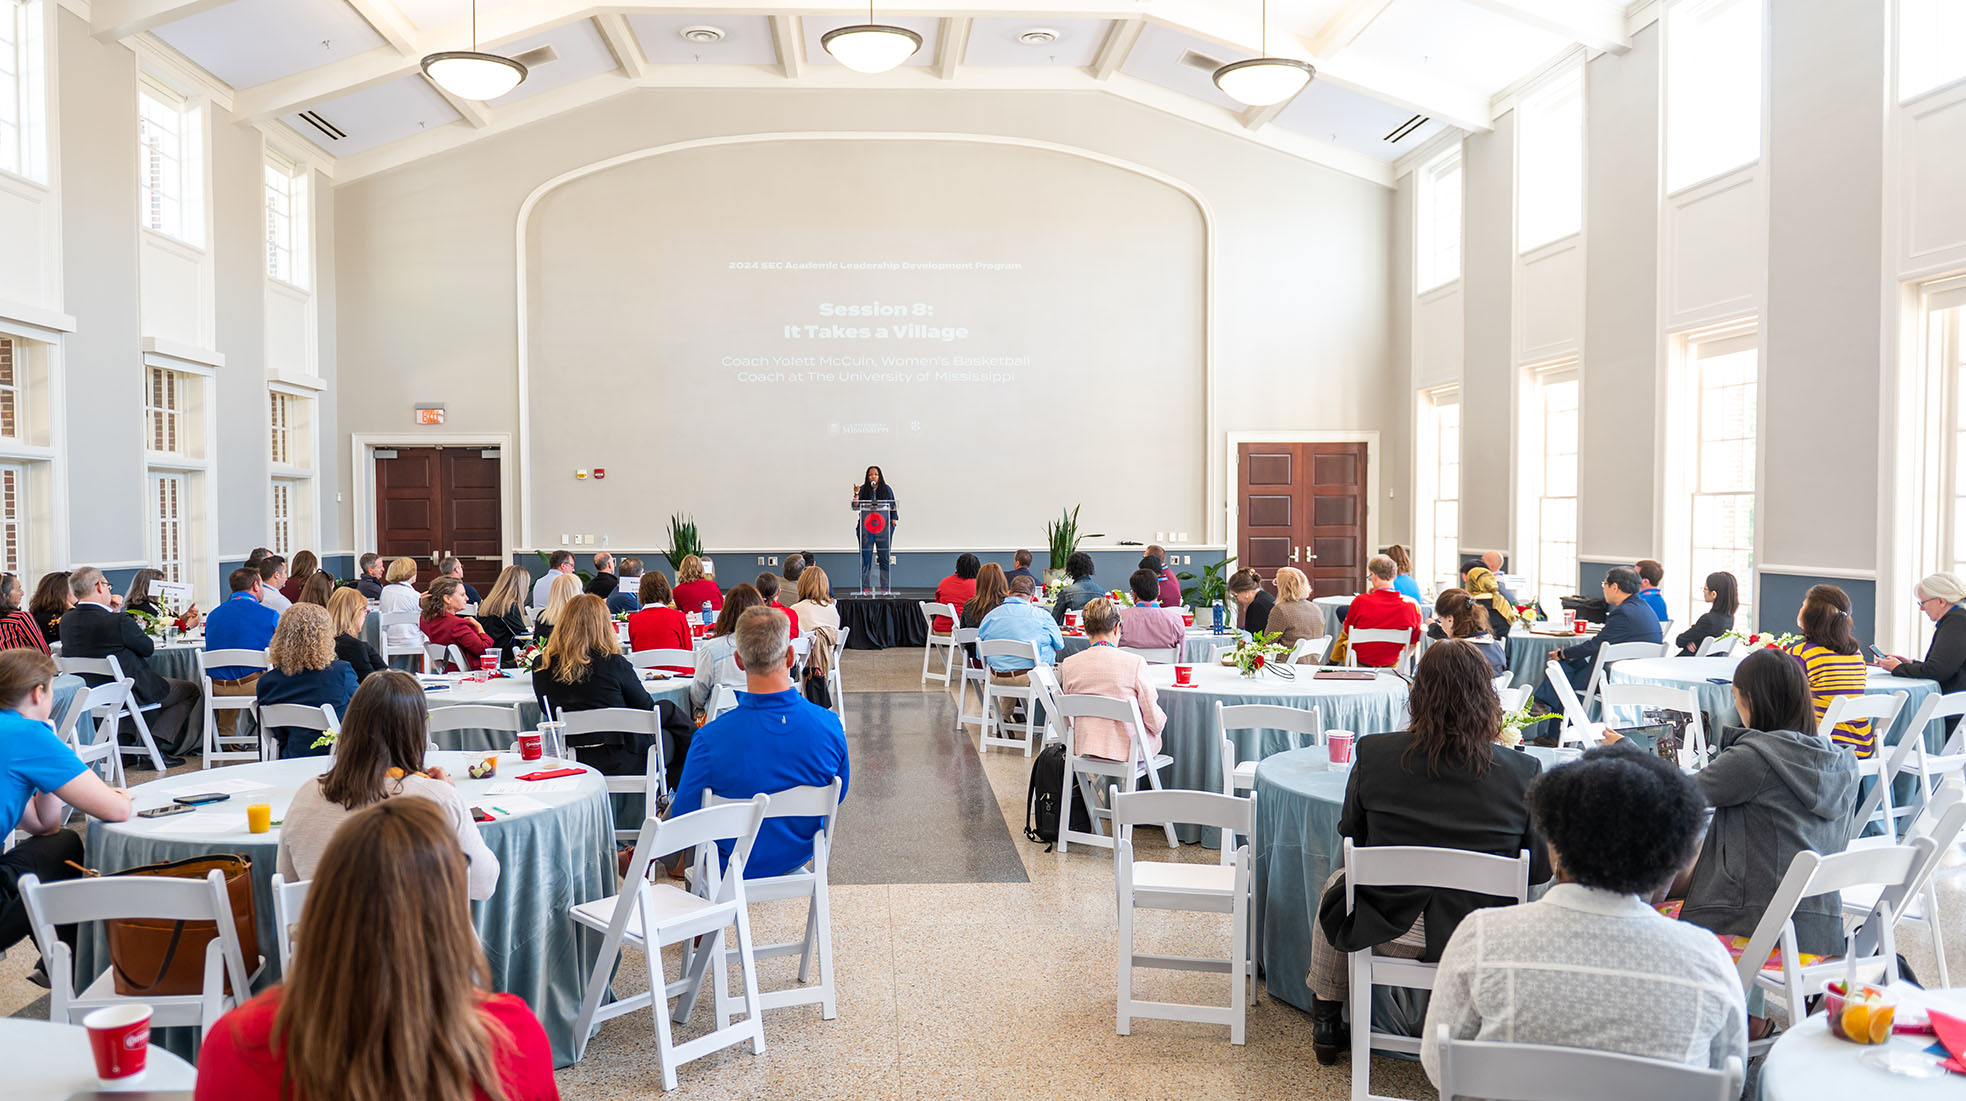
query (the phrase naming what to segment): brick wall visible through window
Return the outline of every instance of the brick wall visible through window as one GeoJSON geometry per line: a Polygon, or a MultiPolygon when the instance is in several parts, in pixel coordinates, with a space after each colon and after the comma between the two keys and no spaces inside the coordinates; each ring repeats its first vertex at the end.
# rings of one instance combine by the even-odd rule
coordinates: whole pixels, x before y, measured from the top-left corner
{"type": "Polygon", "coordinates": [[[270,461],[275,464],[286,465],[294,464],[293,426],[292,422],[294,401],[293,396],[275,391],[270,393],[270,461]]]}
{"type": "Polygon", "coordinates": [[[0,466],[0,570],[22,574],[25,570],[24,555],[24,519],[26,511],[26,471],[24,467],[13,465],[0,466]]]}
{"type": "Polygon", "coordinates": [[[0,439],[20,440],[21,395],[22,350],[12,338],[0,337],[0,439]]]}
{"type": "Polygon", "coordinates": [[[186,581],[188,572],[184,514],[186,500],[187,478],[182,474],[153,472],[150,476],[151,538],[152,560],[169,581],[186,581]]]}
{"type": "Polygon", "coordinates": [[[146,406],[149,436],[148,449],[154,452],[181,455],[183,447],[183,410],[182,406],[183,378],[179,373],[162,368],[150,367],[147,371],[147,387],[146,406]]]}

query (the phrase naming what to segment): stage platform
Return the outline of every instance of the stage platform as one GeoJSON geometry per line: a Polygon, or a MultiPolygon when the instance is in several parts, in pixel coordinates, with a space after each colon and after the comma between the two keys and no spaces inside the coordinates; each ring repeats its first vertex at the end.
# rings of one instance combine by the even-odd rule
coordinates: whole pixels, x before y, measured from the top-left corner
{"type": "Polygon", "coordinates": [[[896,589],[890,596],[859,596],[834,592],[843,627],[849,628],[848,648],[862,650],[925,646],[927,639],[927,624],[920,613],[919,602],[933,600],[933,589],[925,588],[896,589]]]}

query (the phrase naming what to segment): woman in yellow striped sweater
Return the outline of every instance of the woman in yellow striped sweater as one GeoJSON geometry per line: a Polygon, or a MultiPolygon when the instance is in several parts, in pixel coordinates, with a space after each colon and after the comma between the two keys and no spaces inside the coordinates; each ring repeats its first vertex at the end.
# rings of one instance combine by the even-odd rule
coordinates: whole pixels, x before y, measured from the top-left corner
{"type": "MultiPolygon", "coordinates": [[[[1787,648],[1803,665],[1812,696],[1815,717],[1819,723],[1834,699],[1864,694],[1867,666],[1851,631],[1850,601],[1844,591],[1833,585],[1815,585],[1807,592],[1797,619],[1803,638],[1787,648]]],[[[1870,758],[1875,752],[1876,734],[1869,719],[1839,724],[1830,734],[1832,742],[1850,748],[1858,758],[1870,758]]]]}

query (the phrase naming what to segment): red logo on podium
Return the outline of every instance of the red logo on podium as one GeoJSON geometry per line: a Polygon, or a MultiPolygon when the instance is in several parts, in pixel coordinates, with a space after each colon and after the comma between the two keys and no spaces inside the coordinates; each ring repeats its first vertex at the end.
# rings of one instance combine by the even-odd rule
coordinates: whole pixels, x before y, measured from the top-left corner
{"type": "Polygon", "coordinates": [[[876,512],[867,513],[863,522],[865,530],[871,534],[879,534],[887,528],[887,522],[883,514],[876,512]]]}

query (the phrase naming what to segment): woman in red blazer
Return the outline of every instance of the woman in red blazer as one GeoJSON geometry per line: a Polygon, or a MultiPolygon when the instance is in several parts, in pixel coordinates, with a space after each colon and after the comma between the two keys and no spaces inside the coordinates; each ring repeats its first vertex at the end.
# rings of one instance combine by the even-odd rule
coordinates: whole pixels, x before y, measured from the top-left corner
{"type": "MultiPolygon", "coordinates": [[[[637,594],[643,608],[629,615],[628,622],[630,649],[634,651],[666,649],[693,650],[693,639],[687,615],[671,605],[671,592],[667,579],[658,571],[649,571],[642,576],[637,594]]],[[[663,666],[668,671],[692,674],[695,668],[691,666],[663,666]]]]}
{"type": "Polygon", "coordinates": [[[495,649],[496,645],[473,618],[460,614],[467,601],[462,582],[448,577],[432,581],[422,600],[420,629],[428,642],[440,645],[456,645],[465,656],[469,667],[475,668],[484,652],[495,649]]]}

